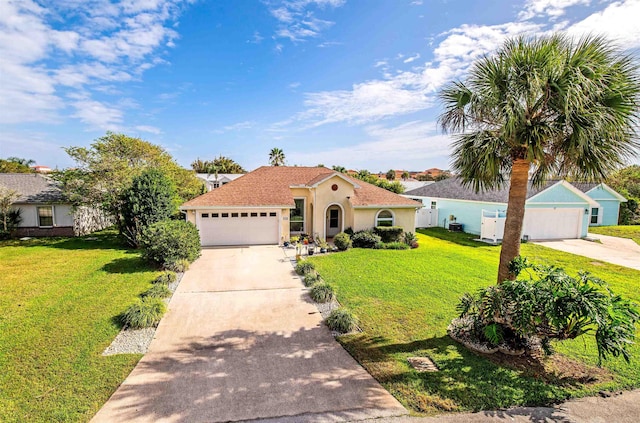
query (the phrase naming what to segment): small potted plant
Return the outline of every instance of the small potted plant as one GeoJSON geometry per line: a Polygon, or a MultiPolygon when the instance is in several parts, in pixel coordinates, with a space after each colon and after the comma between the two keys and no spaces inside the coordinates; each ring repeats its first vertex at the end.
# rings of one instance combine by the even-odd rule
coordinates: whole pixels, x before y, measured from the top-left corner
{"type": "Polygon", "coordinates": [[[328,247],[329,247],[325,240],[321,240],[319,244],[320,249],[320,253],[325,253],[328,251],[328,247]]]}
{"type": "Polygon", "coordinates": [[[309,244],[307,247],[307,251],[308,255],[314,255],[315,251],[315,245],[313,244],[309,244]]]}

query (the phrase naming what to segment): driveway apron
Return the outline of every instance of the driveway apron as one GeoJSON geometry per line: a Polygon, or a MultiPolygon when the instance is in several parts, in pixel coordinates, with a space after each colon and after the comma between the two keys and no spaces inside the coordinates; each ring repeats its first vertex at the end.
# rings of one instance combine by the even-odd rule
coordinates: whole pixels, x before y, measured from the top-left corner
{"type": "Polygon", "coordinates": [[[406,410],[363,369],[332,337],[281,248],[274,246],[207,249],[185,274],[169,305],[169,311],[160,324],[148,352],[92,421],[97,422],[216,422],[264,419],[279,421],[344,421],[406,414],[406,410]]]}
{"type": "Polygon", "coordinates": [[[608,236],[597,234],[589,234],[590,238],[598,239],[600,243],[579,239],[570,239],[554,241],[543,241],[535,243],[550,248],[591,258],[597,260],[631,268],[633,269],[640,270],[640,246],[630,239],[608,236]]]}

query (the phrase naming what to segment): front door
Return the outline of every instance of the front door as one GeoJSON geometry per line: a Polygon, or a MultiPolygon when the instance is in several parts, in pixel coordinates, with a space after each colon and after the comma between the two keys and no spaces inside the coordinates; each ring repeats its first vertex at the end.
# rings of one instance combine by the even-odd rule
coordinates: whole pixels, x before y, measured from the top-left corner
{"type": "Polygon", "coordinates": [[[342,221],[342,216],[341,209],[338,205],[334,205],[327,208],[326,223],[326,237],[328,238],[333,237],[341,231],[342,221]]]}

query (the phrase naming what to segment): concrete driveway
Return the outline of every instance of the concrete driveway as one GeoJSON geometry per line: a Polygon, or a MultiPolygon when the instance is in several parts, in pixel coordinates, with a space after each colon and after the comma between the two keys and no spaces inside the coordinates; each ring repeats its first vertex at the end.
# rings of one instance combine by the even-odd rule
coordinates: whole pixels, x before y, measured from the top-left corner
{"type": "Polygon", "coordinates": [[[407,414],[406,410],[365,371],[332,337],[292,268],[290,261],[278,246],[206,249],[185,275],[171,301],[168,312],[160,324],[148,352],[92,421],[97,422],[218,422],[272,418],[276,421],[341,421],[407,414]]]}
{"type": "Polygon", "coordinates": [[[600,243],[588,241],[580,239],[572,239],[552,241],[544,241],[534,243],[558,250],[571,253],[614,264],[640,270],[640,245],[636,244],[633,240],[596,234],[589,234],[589,238],[599,239],[600,243]]]}

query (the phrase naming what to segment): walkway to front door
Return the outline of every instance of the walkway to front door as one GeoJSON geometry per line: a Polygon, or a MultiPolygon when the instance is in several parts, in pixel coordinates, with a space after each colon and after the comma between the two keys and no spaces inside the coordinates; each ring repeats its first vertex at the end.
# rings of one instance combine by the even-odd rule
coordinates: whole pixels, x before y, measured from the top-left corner
{"type": "Polygon", "coordinates": [[[185,275],[169,306],[169,312],[161,322],[148,352],[133,371],[94,418],[93,422],[220,422],[257,419],[275,419],[299,422],[352,420],[406,414],[406,410],[365,371],[331,336],[281,248],[274,246],[206,249],[185,275]]]}

